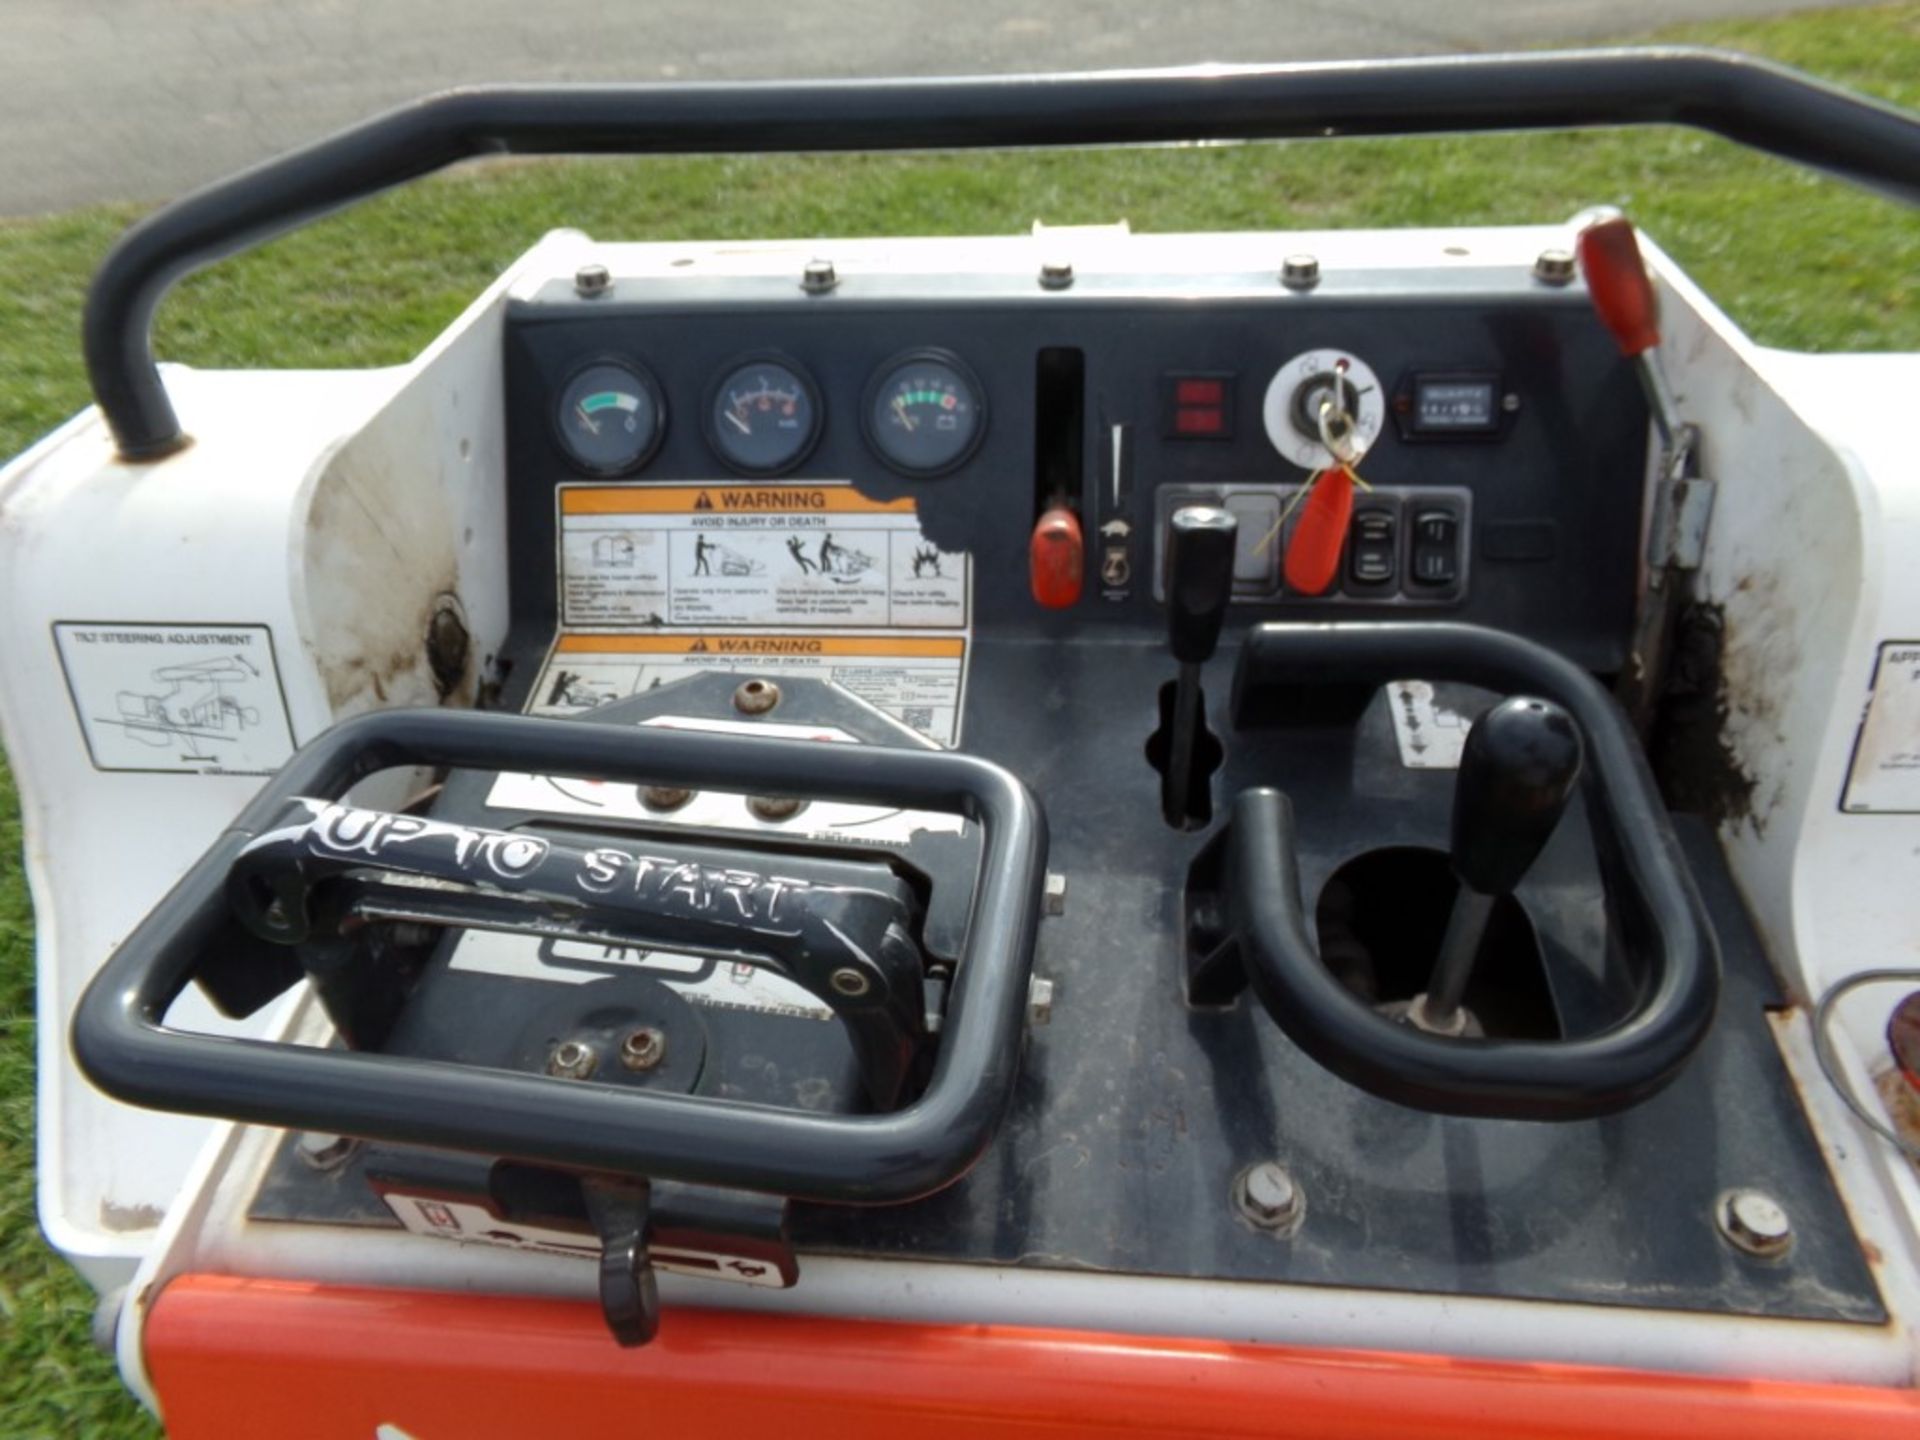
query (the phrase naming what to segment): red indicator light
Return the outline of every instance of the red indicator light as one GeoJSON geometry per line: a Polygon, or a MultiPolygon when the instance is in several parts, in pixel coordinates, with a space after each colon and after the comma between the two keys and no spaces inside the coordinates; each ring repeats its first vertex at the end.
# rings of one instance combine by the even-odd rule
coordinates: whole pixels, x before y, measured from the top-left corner
{"type": "Polygon", "coordinates": [[[1196,406],[1221,407],[1225,400],[1225,382],[1219,378],[1203,379],[1181,379],[1176,382],[1175,402],[1178,407],[1196,406]]]}
{"type": "Polygon", "coordinates": [[[1218,408],[1192,408],[1184,406],[1176,411],[1175,426],[1176,433],[1182,435],[1219,435],[1225,431],[1225,419],[1223,411],[1218,408]]]}

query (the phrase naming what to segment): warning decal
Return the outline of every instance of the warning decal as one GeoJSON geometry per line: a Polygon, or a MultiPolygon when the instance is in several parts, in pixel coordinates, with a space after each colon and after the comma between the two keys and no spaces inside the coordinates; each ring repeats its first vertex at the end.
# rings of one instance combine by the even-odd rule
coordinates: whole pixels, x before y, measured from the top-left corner
{"type": "Polygon", "coordinates": [[[568,714],[647,691],[708,669],[770,675],[803,675],[834,682],[944,746],[957,743],[966,650],[964,637],[943,635],[644,634],[564,633],[558,638],[525,708],[531,714],[568,714]]]}
{"type": "Polygon", "coordinates": [[[262,626],[113,622],[64,622],[53,625],[54,637],[76,714],[93,764],[98,770],[201,774],[271,774],[289,758],[295,746],[268,627],[262,626]]]}
{"type": "Polygon", "coordinates": [[[557,491],[561,614],[565,625],[607,628],[856,628],[963,629],[969,622],[970,577],[967,556],[938,550],[921,535],[912,500],[879,501],[863,496],[848,482],[823,483],[562,485],[557,491]]]}
{"type": "Polygon", "coordinates": [[[1920,641],[1884,642],[1879,648],[1869,698],[1857,737],[1842,809],[1852,813],[1920,813],[1920,641]]]}

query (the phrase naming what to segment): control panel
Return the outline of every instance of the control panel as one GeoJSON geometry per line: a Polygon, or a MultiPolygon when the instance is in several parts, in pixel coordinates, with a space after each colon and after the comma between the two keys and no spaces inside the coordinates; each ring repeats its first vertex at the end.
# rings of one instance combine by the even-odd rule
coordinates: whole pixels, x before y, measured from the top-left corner
{"type": "MultiPolygon", "coordinates": [[[[584,299],[558,280],[511,306],[506,338],[515,613],[538,632],[553,625],[564,563],[556,498],[563,487],[595,481],[759,487],[773,498],[805,481],[846,485],[875,504],[909,506],[932,553],[967,557],[974,627],[1160,627],[1168,517],[1184,504],[1224,504],[1240,519],[1231,599],[1237,624],[1266,616],[1381,617],[1416,611],[1520,632],[1603,674],[1624,663],[1646,463],[1647,411],[1636,381],[1581,296],[1517,275],[1469,292],[1372,285],[1365,294],[1240,289],[1173,300],[1144,278],[1103,277],[1099,289],[1050,291],[1003,276],[872,276],[817,295],[769,278],[691,279],[584,299]]],[[[789,579],[825,584],[814,538],[789,579]]],[[[699,619],[651,606],[667,627],[699,619]]]]}

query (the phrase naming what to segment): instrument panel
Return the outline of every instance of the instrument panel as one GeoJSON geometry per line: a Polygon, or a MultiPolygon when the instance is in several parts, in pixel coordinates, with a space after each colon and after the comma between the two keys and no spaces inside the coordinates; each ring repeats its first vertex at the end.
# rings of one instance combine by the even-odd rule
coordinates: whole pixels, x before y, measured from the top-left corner
{"type": "Polygon", "coordinates": [[[975,624],[1035,629],[1159,625],[1158,570],[1168,497],[1228,502],[1245,511],[1235,617],[1404,615],[1408,608],[1518,631],[1603,674],[1624,663],[1647,454],[1647,411],[1634,376],[1580,294],[1543,287],[1521,273],[1480,290],[1172,296],[1116,279],[1096,293],[1029,290],[1004,277],[890,278],[820,296],[755,278],[653,286],[644,298],[581,299],[560,283],[511,305],[506,339],[515,612],[538,627],[554,623],[556,489],[604,477],[637,483],[842,481],[880,503],[909,498],[932,546],[972,557],[975,624]],[[1334,512],[1345,541],[1311,591],[1282,563],[1323,475],[1351,474],[1351,502],[1334,512]],[[1042,601],[1030,579],[1038,525],[1067,516],[1070,586],[1042,601]]]}

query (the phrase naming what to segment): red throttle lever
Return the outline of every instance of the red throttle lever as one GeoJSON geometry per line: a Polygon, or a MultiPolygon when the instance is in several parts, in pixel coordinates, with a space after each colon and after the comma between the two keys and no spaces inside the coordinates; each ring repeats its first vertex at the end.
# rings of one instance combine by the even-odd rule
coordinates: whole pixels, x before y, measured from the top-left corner
{"type": "Polygon", "coordinates": [[[1055,505],[1040,516],[1030,538],[1029,558],[1031,591],[1034,599],[1041,606],[1052,609],[1069,608],[1081,598],[1086,566],[1083,529],[1076,513],[1066,505],[1055,505]]]}
{"type": "Polygon", "coordinates": [[[1657,297],[1641,256],[1633,223],[1622,215],[1592,223],[1580,232],[1577,241],[1578,258],[1596,311],[1628,358],[1637,358],[1659,344],[1659,310],[1657,297]]]}
{"type": "Polygon", "coordinates": [[[1664,446],[1671,450],[1682,430],[1677,405],[1659,356],[1659,304],[1653,282],[1644,264],[1632,222],[1623,216],[1615,216],[1587,225],[1577,236],[1576,251],[1595,311],[1615,339],[1623,355],[1635,362],[1664,446]]]}

